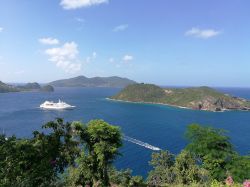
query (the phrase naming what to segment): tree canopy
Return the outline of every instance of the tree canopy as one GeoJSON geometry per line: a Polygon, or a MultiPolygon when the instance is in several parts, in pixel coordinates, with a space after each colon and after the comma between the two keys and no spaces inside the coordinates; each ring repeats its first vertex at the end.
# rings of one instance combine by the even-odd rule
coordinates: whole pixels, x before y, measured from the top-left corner
{"type": "Polygon", "coordinates": [[[33,132],[33,138],[27,138],[8,137],[0,134],[0,186],[7,187],[13,186],[20,187],[57,187],[64,186],[69,187],[84,186],[99,187],[118,186],[122,187],[165,186],[222,186],[225,184],[240,186],[240,183],[246,185],[250,184],[250,155],[240,156],[234,149],[225,131],[195,124],[188,126],[186,136],[190,142],[179,154],[175,155],[168,151],[152,152],[152,160],[148,163],[154,168],[149,172],[146,182],[142,176],[133,176],[131,169],[117,170],[113,164],[116,158],[121,155],[119,149],[122,145],[122,136],[120,128],[112,125],[102,120],[93,120],[85,124],[81,122],[76,122],[66,123],[61,119],[57,119],[43,125],[43,130],[33,132]]]}

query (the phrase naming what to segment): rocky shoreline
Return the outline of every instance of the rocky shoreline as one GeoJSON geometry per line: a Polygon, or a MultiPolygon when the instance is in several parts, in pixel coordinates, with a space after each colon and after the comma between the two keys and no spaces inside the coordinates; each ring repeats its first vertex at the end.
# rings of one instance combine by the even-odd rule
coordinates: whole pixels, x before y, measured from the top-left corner
{"type": "Polygon", "coordinates": [[[119,99],[105,98],[107,100],[118,102],[132,103],[137,104],[150,104],[161,105],[173,107],[183,109],[192,110],[205,111],[214,112],[218,112],[235,111],[250,111],[250,108],[242,109],[227,109],[215,110],[203,109],[199,109],[188,107],[181,106],[169,104],[163,103],[151,102],[135,101],[121,100],[119,99]]]}

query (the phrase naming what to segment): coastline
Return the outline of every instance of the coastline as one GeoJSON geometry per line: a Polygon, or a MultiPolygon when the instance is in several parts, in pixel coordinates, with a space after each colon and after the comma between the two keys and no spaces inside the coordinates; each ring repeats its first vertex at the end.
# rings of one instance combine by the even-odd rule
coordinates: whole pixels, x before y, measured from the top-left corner
{"type": "Polygon", "coordinates": [[[164,103],[148,102],[143,102],[143,101],[141,102],[137,101],[136,103],[135,101],[121,100],[108,98],[104,98],[107,100],[119,102],[133,103],[138,104],[150,104],[161,105],[177,108],[190,110],[197,111],[201,111],[214,112],[218,112],[231,111],[229,110],[225,110],[225,109],[221,111],[203,110],[205,109],[197,110],[192,108],[186,107],[175,105],[168,104],[164,103]]]}
{"type": "Polygon", "coordinates": [[[174,105],[163,103],[150,102],[146,102],[140,101],[142,102],[136,101],[130,101],[126,100],[112,99],[107,97],[107,98],[104,99],[117,102],[120,102],[130,103],[139,104],[149,104],[160,105],[172,107],[182,109],[197,111],[215,112],[217,113],[226,112],[235,111],[239,111],[246,112],[250,110],[231,109],[223,109],[220,111],[211,110],[201,109],[199,110],[187,107],[180,106],[176,105],[174,105]]]}

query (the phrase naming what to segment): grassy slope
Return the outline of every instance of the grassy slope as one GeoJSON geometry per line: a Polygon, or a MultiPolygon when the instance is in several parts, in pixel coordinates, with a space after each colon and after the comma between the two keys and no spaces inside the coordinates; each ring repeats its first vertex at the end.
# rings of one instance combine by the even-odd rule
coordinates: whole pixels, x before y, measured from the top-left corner
{"type": "Polygon", "coordinates": [[[165,91],[161,88],[157,86],[149,84],[132,84],[134,85],[130,85],[123,89],[121,92],[111,98],[114,99],[123,100],[137,102],[163,102],[165,95],[165,91]]]}
{"type": "Polygon", "coordinates": [[[199,88],[194,88],[176,89],[166,89],[174,92],[166,95],[168,96],[165,97],[165,102],[167,103],[179,105],[186,105],[191,102],[198,102],[205,99],[214,98],[218,99],[219,98],[223,98],[225,99],[229,97],[222,93],[218,92],[215,90],[208,87],[197,87],[199,88]]]}

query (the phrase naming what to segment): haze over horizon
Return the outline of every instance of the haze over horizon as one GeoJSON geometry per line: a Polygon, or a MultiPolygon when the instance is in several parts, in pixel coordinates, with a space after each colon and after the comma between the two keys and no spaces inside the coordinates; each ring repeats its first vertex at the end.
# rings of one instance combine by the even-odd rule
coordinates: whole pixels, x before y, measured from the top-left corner
{"type": "Polygon", "coordinates": [[[116,76],[125,77],[139,82],[154,83],[160,85],[216,86],[233,87],[249,87],[250,77],[250,37],[249,10],[250,2],[246,0],[233,1],[235,0],[226,1],[206,0],[201,2],[196,0],[183,1],[179,0],[171,1],[160,0],[156,1],[150,0],[128,0],[124,1],[104,0],[60,0],[56,1],[46,0],[28,1],[12,0],[1,0],[0,5],[0,81],[7,82],[36,82],[45,83],[56,80],[74,77],[81,75],[89,77],[100,76],[116,76]]]}

